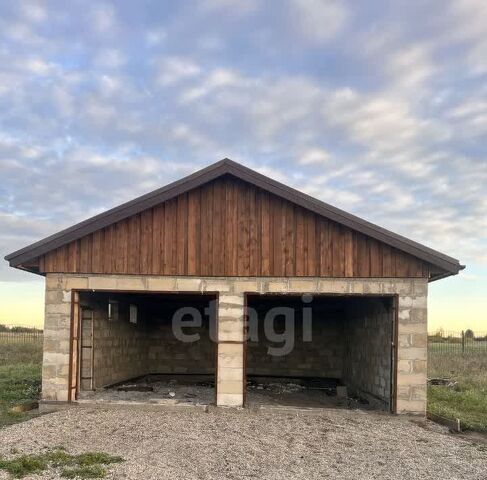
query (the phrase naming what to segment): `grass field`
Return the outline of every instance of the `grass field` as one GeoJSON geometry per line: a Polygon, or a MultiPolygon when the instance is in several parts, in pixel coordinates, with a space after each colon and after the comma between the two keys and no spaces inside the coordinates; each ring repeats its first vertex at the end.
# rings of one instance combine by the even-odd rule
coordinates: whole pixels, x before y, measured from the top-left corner
{"type": "Polygon", "coordinates": [[[479,352],[472,352],[462,355],[461,350],[444,353],[440,353],[433,348],[429,350],[428,377],[450,378],[456,383],[453,387],[443,386],[428,386],[428,411],[447,418],[459,418],[463,428],[487,433],[487,354],[486,350],[479,352]]]}
{"type": "MultiPolygon", "coordinates": [[[[428,370],[428,377],[452,378],[456,383],[453,387],[439,386],[429,386],[428,391],[428,411],[449,418],[459,418],[464,428],[487,433],[487,351],[470,351],[462,356],[461,348],[444,353],[432,343],[429,347],[428,370]]],[[[38,399],[40,390],[41,376],[42,341],[28,342],[4,342],[0,341],[0,427],[28,418],[30,414],[10,412],[12,406],[24,402],[38,399]]]]}
{"type": "Polygon", "coordinates": [[[41,380],[42,341],[30,342],[12,342],[11,339],[8,343],[0,342],[0,427],[23,420],[28,418],[29,414],[25,413],[14,413],[10,411],[13,406],[26,401],[37,400],[39,396],[41,380]]]}

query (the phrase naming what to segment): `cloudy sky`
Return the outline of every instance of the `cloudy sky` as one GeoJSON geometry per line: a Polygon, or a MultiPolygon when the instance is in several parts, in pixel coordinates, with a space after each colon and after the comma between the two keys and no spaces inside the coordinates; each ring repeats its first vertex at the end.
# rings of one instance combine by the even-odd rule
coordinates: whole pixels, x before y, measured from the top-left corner
{"type": "MultiPolygon", "coordinates": [[[[0,252],[2,256],[60,229],[183,176],[227,156],[323,200],[460,259],[468,268],[460,275],[430,285],[430,327],[487,329],[487,3],[483,0],[429,0],[381,1],[301,0],[97,1],[19,2],[11,0],[0,3],[0,252]]],[[[0,321],[12,323],[42,322],[43,278],[8,268],[3,260],[0,267],[0,321]]]]}

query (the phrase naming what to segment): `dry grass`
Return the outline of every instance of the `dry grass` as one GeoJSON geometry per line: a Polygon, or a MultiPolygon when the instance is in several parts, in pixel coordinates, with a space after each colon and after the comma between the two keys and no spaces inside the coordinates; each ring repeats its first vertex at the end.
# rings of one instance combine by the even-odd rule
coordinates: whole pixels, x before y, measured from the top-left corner
{"type": "Polygon", "coordinates": [[[10,411],[13,406],[22,402],[37,400],[40,392],[41,374],[42,342],[29,342],[25,343],[21,342],[15,343],[10,342],[8,343],[0,343],[0,427],[23,420],[30,417],[25,413],[14,413],[10,411]]]}
{"type": "Polygon", "coordinates": [[[428,390],[428,411],[449,418],[459,418],[464,429],[487,432],[487,352],[465,354],[458,353],[444,354],[430,353],[428,371],[430,377],[451,378],[455,383],[453,387],[441,386],[430,386],[428,390]]]}

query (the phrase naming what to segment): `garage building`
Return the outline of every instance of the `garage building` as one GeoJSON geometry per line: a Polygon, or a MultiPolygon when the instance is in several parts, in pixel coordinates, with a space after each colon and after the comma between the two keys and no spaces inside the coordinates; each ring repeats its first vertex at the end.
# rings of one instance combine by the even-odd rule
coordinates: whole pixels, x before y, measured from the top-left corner
{"type": "Polygon", "coordinates": [[[11,266],[46,276],[42,402],[48,406],[81,401],[121,385],[158,382],[168,386],[187,385],[183,398],[225,406],[244,406],[267,399],[275,403],[287,397],[295,405],[316,405],[346,388],[347,395],[361,404],[391,412],[424,414],[426,406],[427,298],[428,283],[458,273],[463,267],[457,260],[363,220],[277,182],[232,161],[225,159],[178,181],[87,220],[7,256],[11,266]]]}

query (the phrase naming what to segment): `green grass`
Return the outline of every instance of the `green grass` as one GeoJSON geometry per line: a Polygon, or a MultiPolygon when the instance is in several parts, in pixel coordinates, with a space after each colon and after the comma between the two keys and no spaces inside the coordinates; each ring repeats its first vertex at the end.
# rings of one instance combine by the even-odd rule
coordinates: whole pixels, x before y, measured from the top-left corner
{"type": "Polygon", "coordinates": [[[430,349],[429,356],[428,377],[450,378],[456,383],[453,387],[443,386],[428,386],[428,411],[447,418],[459,418],[463,429],[487,433],[487,352],[471,353],[463,356],[460,352],[456,353],[440,354],[430,349]]]}
{"type": "Polygon", "coordinates": [[[38,400],[40,392],[41,374],[42,342],[16,343],[8,343],[0,342],[0,428],[7,425],[30,418],[29,413],[14,413],[9,410],[14,406],[27,401],[38,400]]]}
{"type": "Polygon", "coordinates": [[[124,461],[121,457],[111,455],[101,452],[89,452],[77,455],[68,454],[63,448],[59,447],[37,455],[21,455],[8,459],[4,459],[0,458],[0,469],[5,471],[15,478],[22,478],[28,475],[40,473],[48,469],[61,469],[61,476],[67,478],[79,478],[83,479],[102,478],[106,477],[107,469],[103,466],[124,461]]]}

